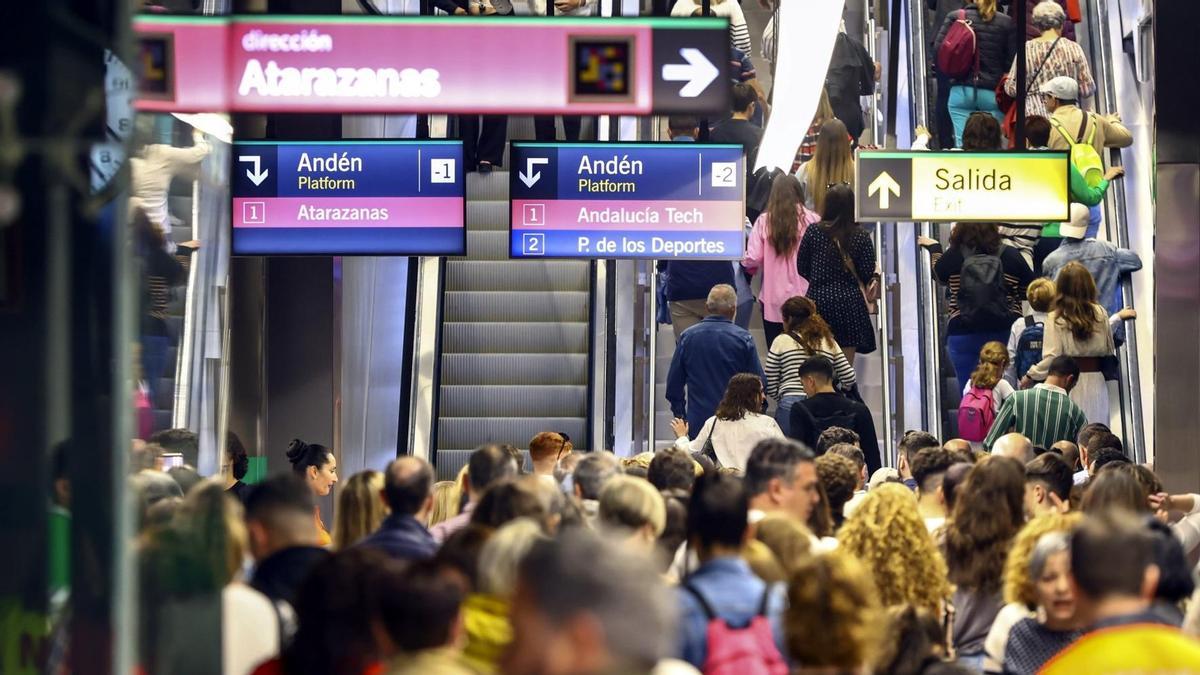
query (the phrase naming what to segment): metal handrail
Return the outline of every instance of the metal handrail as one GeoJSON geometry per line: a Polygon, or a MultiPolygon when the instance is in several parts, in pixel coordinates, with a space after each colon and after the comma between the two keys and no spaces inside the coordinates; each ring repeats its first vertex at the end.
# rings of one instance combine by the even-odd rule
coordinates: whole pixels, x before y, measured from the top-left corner
{"type": "MultiPolygon", "coordinates": [[[[937,308],[937,289],[933,281],[932,256],[918,245],[916,252],[918,263],[917,293],[920,318],[921,355],[925,429],[938,438],[942,438],[942,410],[940,356],[940,329],[937,308]]],[[[916,125],[928,128],[928,71],[923,4],[918,0],[907,0],[909,31],[909,76],[912,119],[916,125]]],[[[933,238],[934,228],[930,222],[915,223],[920,236],[933,238]]]]}
{"type": "MultiPolygon", "coordinates": [[[[872,236],[876,260],[880,273],[880,291],[877,306],[877,334],[879,357],[881,369],[880,376],[883,419],[883,447],[881,462],[886,457],[890,458],[893,446],[893,426],[894,420],[891,385],[890,298],[886,281],[889,266],[884,261],[883,234],[885,223],[877,223],[872,236]]],[[[886,133],[885,123],[878,113],[882,94],[877,86],[875,93],[871,98],[870,109],[874,141],[878,145],[886,133]]],[[[877,17],[872,14],[866,23],[868,33],[864,42],[868,47],[872,59],[879,64],[880,49],[876,41],[877,17]]],[[[895,82],[885,82],[889,86],[896,86],[895,82]]],[[[887,247],[891,252],[895,247],[887,247]]]]}
{"type": "MultiPolygon", "coordinates": [[[[184,320],[178,337],[172,413],[172,428],[187,428],[190,419],[192,395],[191,382],[193,370],[192,356],[195,351],[196,334],[195,325],[195,305],[193,301],[199,281],[199,266],[203,250],[196,250],[190,256],[184,303],[184,320]]],[[[199,221],[199,179],[192,183],[192,218],[193,228],[199,221]]]]}
{"type": "MultiPolygon", "coordinates": [[[[1126,332],[1125,348],[1118,351],[1121,374],[1119,385],[1122,423],[1127,444],[1131,448],[1134,460],[1139,463],[1146,462],[1145,435],[1140,383],[1140,369],[1137,357],[1138,347],[1136,327],[1128,326],[1126,332]]],[[[1087,0],[1089,22],[1088,33],[1091,61],[1096,83],[1096,109],[1099,114],[1116,109],[1116,88],[1110,70],[1114,61],[1111,43],[1108,38],[1109,20],[1107,0],[1087,0]]],[[[1121,248],[1130,248],[1125,188],[1122,181],[1112,181],[1105,199],[1105,222],[1111,239],[1121,248]]],[[[1132,280],[1126,275],[1120,282],[1126,307],[1134,307],[1132,280]]],[[[1123,165],[1120,150],[1114,150],[1110,156],[1110,165],[1116,167],[1123,165]]]]}

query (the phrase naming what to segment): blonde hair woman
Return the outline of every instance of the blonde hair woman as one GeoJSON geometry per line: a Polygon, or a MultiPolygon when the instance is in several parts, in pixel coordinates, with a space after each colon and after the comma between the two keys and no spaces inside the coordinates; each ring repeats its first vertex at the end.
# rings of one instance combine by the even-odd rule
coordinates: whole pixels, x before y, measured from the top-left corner
{"type": "Polygon", "coordinates": [[[384,485],[384,476],[380,471],[366,470],[353,475],[348,479],[338,495],[334,527],[332,535],[334,550],[343,550],[352,546],[377,530],[389,512],[381,496],[384,485]]]}
{"type": "MultiPolygon", "coordinates": [[[[460,481],[455,481],[437,481],[433,487],[433,505],[431,509],[427,526],[431,528],[459,514],[463,493],[460,481]]],[[[459,480],[465,475],[467,467],[464,466],[459,475],[459,480]]]]}
{"type": "Polygon", "coordinates": [[[1003,594],[1005,605],[998,614],[984,643],[986,654],[985,666],[992,663],[998,673],[1005,656],[1005,648],[1011,628],[1024,618],[1035,616],[1038,604],[1037,579],[1032,578],[1030,564],[1034,549],[1043,536],[1052,533],[1070,533],[1082,520],[1082,514],[1076,513],[1045,513],[1028,521],[1013,540],[1003,568],[1003,594]]]}
{"type": "Polygon", "coordinates": [[[920,514],[912,491],[902,484],[890,483],[871,490],[843,525],[838,535],[840,548],[854,555],[869,567],[878,586],[880,600],[884,606],[912,605],[941,616],[951,591],[947,578],[946,564],[920,514]]]}
{"type": "MultiPolygon", "coordinates": [[[[985,343],[979,353],[978,362],[962,392],[964,402],[970,394],[975,397],[985,397],[990,395],[993,414],[998,415],[1003,401],[1013,394],[1014,388],[1003,376],[1009,366],[1009,356],[1007,348],[1002,342],[990,341],[985,343]]],[[[962,436],[965,440],[981,442],[985,439],[981,438],[962,436]]],[[[960,435],[964,432],[960,429],[960,435]]]]}
{"type": "Polygon", "coordinates": [[[831,118],[823,123],[812,158],[798,169],[796,176],[804,186],[805,202],[806,207],[824,215],[825,196],[830,186],[842,183],[853,184],[854,176],[854,162],[851,144],[846,126],[839,119],[831,118]]]}

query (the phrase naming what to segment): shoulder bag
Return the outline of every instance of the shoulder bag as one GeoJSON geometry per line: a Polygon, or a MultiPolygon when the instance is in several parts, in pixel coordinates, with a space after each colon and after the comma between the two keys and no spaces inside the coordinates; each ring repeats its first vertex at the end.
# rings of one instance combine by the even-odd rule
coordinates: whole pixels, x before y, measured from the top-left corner
{"type": "Polygon", "coordinates": [[[718,423],[718,418],[714,415],[713,420],[713,424],[703,446],[700,454],[712,462],[714,466],[719,469],[722,465],[717,456],[712,441],[712,436],[718,423]]]}
{"type": "Polygon", "coordinates": [[[878,273],[874,274],[868,283],[864,283],[857,273],[854,264],[837,239],[829,235],[831,239],[837,248],[845,268],[858,285],[861,292],[869,314],[878,314],[878,302],[880,294],[880,285],[878,273]]]}

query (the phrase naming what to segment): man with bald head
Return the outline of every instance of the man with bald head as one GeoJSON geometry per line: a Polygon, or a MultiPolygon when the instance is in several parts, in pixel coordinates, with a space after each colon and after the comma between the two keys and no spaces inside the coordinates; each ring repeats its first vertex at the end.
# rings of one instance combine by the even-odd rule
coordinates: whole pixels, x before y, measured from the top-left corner
{"type": "Polygon", "coordinates": [[[738,373],[749,373],[765,378],[750,331],[733,324],[737,303],[736,289],[726,283],[713,286],[706,301],[707,316],[697,324],[683,331],[677,344],[667,377],[666,397],[676,418],[686,420],[690,437],[694,438],[708,417],[712,416],[731,378],[738,373]]]}
{"type": "Polygon", "coordinates": [[[992,448],[992,454],[1006,456],[1015,459],[1024,465],[1033,460],[1034,456],[1033,446],[1030,440],[1021,434],[1013,432],[1005,435],[996,441],[992,448]]]}
{"type": "Polygon", "coordinates": [[[378,548],[396,559],[408,561],[428,559],[434,555],[437,546],[433,537],[423,524],[432,506],[433,471],[425,460],[407,455],[392,461],[385,471],[385,480],[382,496],[392,512],[383,522],[378,530],[363,541],[360,545],[378,548]]]}

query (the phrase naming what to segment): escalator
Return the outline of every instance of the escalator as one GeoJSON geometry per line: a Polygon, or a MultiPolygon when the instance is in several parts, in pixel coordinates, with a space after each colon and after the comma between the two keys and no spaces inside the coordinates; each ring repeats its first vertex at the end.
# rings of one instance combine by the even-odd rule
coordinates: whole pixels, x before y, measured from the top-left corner
{"type": "Polygon", "coordinates": [[[589,335],[591,264],[585,261],[520,261],[508,259],[508,172],[495,171],[488,175],[473,173],[467,175],[467,258],[446,261],[443,288],[440,379],[438,389],[435,463],[439,480],[453,479],[477,445],[489,442],[510,443],[524,451],[533,435],[546,430],[566,433],[577,449],[586,449],[589,436],[589,335]]]}
{"type": "MultiPolygon", "coordinates": [[[[927,429],[944,438],[953,438],[956,434],[957,409],[961,394],[944,346],[946,307],[944,290],[929,280],[930,262],[928,253],[918,249],[917,307],[921,320],[921,356],[927,429]]],[[[1110,29],[1109,0],[1088,0],[1083,3],[1084,21],[1077,26],[1078,40],[1088,57],[1098,89],[1097,96],[1084,107],[1102,114],[1118,110],[1117,79],[1113,71],[1122,64],[1114,63],[1108,35],[1110,29]]],[[[1121,363],[1119,394],[1121,428],[1114,430],[1126,439],[1130,452],[1136,461],[1145,461],[1146,453],[1136,330],[1129,330],[1130,339],[1117,353],[1121,363]]],[[[933,116],[931,88],[935,82],[928,71],[926,22],[923,3],[912,2],[908,8],[910,31],[909,52],[911,111],[914,125],[928,125],[933,116]]],[[[1131,248],[1126,199],[1127,182],[1115,181],[1104,204],[1104,228],[1099,236],[1121,247],[1131,248]]],[[[920,233],[946,243],[951,229],[948,224],[917,223],[920,233]]],[[[1127,279],[1122,286],[1126,306],[1132,306],[1133,284],[1127,279]]],[[[1121,165],[1121,152],[1112,152],[1111,165],[1121,165]]]]}

